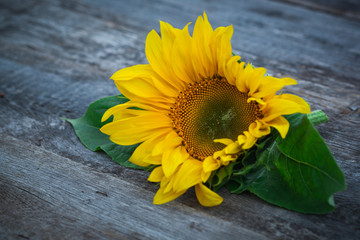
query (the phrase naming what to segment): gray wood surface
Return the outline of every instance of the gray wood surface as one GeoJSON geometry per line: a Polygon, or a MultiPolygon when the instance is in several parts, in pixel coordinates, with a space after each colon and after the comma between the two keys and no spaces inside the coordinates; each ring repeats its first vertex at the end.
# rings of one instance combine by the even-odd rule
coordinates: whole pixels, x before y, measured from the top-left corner
{"type": "Polygon", "coordinates": [[[6,1],[0,0],[0,239],[264,239],[360,239],[360,233],[360,109],[360,36],[359,3],[355,1],[317,1],[307,5],[298,1],[189,1],[162,0],[146,1],[81,0],[75,1],[6,1]],[[146,35],[152,28],[159,30],[158,20],[166,21],[179,28],[190,21],[194,22],[205,9],[214,27],[233,24],[234,34],[232,41],[234,51],[257,66],[265,66],[273,76],[289,76],[298,80],[299,85],[288,87],[287,91],[304,97],[314,109],[322,109],[329,115],[330,123],[317,127],[345,174],[348,189],[335,195],[336,207],[335,212],[324,215],[307,215],[289,211],[266,203],[250,193],[235,196],[224,189],[219,191],[225,202],[216,208],[204,208],[198,204],[193,190],[171,203],[159,206],[151,205],[157,186],[146,181],[149,173],[125,168],[114,163],[104,154],[91,152],[80,143],[69,124],[64,122],[60,117],[77,118],[84,113],[89,103],[99,98],[118,93],[112,81],[107,79],[119,68],[146,62],[144,48],[146,35]]]}

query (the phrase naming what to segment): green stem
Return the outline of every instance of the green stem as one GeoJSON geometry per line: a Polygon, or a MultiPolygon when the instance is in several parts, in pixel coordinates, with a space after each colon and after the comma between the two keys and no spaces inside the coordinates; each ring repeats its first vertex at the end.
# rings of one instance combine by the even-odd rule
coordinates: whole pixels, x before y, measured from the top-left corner
{"type": "Polygon", "coordinates": [[[321,110],[316,110],[308,114],[307,115],[307,116],[310,121],[314,126],[319,125],[323,123],[324,123],[328,122],[328,118],[326,114],[321,110]]]}

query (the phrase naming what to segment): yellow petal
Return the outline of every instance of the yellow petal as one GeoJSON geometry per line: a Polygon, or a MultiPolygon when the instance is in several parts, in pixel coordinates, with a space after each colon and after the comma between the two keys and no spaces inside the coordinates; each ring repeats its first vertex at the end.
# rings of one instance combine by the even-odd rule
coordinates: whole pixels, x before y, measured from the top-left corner
{"type": "Polygon", "coordinates": [[[218,74],[222,76],[225,76],[225,71],[226,65],[229,60],[232,56],[231,38],[233,33],[233,25],[223,28],[217,28],[214,33],[215,35],[215,39],[213,47],[217,53],[216,57],[217,55],[218,70],[218,74]]]}
{"type": "Polygon", "coordinates": [[[165,194],[169,192],[173,192],[174,191],[173,189],[174,181],[174,177],[170,177],[172,178],[169,178],[169,180],[163,192],[165,194]]]}
{"type": "Polygon", "coordinates": [[[213,30],[209,22],[208,22],[206,14],[204,12],[204,20],[202,16],[199,16],[196,22],[194,27],[192,40],[193,42],[192,47],[193,55],[193,59],[192,57],[194,67],[196,72],[202,76],[212,76],[218,71],[213,66],[213,61],[211,52],[209,44],[211,37],[213,33],[213,30]]]}
{"type": "Polygon", "coordinates": [[[152,155],[155,156],[162,155],[163,153],[169,145],[169,144],[173,146],[173,148],[174,148],[180,144],[179,139],[179,137],[176,132],[172,130],[173,131],[168,132],[168,133],[164,140],[158,142],[152,151],[152,155]],[[174,139],[176,140],[171,140],[174,139]]]}
{"type": "Polygon", "coordinates": [[[146,64],[141,65],[141,64],[137,65],[136,65],[124,68],[115,72],[111,77],[112,80],[125,81],[129,80],[133,78],[143,78],[148,79],[148,76],[154,74],[154,73],[150,65],[146,64]]]}
{"type": "Polygon", "coordinates": [[[303,112],[301,113],[305,113],[307,114],[311,112],[311,110],[309,104],[302,98],[298,96],[291,94],[282,94],[278,96],[276,96],[276,97],[287,100],[292,101],[297,103],[298,105],[303,107],[303,112]]]}
{"type": "Polygon", "coordinates": [[[164,56],[164,60],[168,63],[171,62],[171,51],[173,47],[174,40],[176,39],[176,36],[180,34],[181,30],[179,29],[174,28],[168,23],[161,21],[160,22],[160,28],[161,34],[162,46],[164,50],[163,52],[164,56]]]}
{"type": "Polygon", "coordinates": [[[181,32],[176,38],[174,42],[174,46],[172,52],[172,68],[177,77],[183,81],[187,83],[191,83],[199,79],[199,77],[194,70],[192,62],[192,40],[189,34],[188,30],[188,26],[187,24],[181,32]]]}
{"type": "Polygon", "coordinates": [[[268,124],[278,130],[282,138],[285,138],[289,129],[289,122],[282,116],[280,116],[267,123],[268,124]]]}
{"type": "Polygon", "coordinates": [[[208,188],[203,184],[201,183],[202,184],[198,184],[195,186],[195,190],[197,198],[200,204],[206,207],[209,207],[216,206],[222,203],[223,199],[223,198],[219,196],[219,195],[208,188]]]}
{"type": "Polygon", "coordinates": [[[173,149],[166,150],[163,155],[162,162],[163,170],[166,177],[170,177],[175,171],[179,165],[189,158],[189,155],[186,150],[183,146],[179,146],[173,149]]]}
{"type": "Polygon", "coordinates": [[[107,110],[102,117],[101,121],[103,122],[107,120],[109,117],[113,115],[116,119],[112,120],[115,121],[131,117],[136,117],[134,116],[142,115],[144,112],[138,110],[130,109],[128,108],[139,108],[145,110],[147,110],[160,113],[164,115],[168,114],[168,108],[167,106],[166,110],[160,107],[149,106],[148,104],[136,102],[130,100],[128,102],[114,106],[107,110]]]}
{"type": "Polygon", "coordinates": [[[178,192],[170,191],[166,193],[164,193],[165,188],[160,188],[157,192],[155,196],[154,195],[153,203],[157,205],[166,203],[175,199],[180,196],[186,192],[186,190],[178,192]]]}
{"type": "Polygon", "coordinates": [[[274,95],[274,94],[285,86],[288,85],[293,85],[297,84],[296,80],[289,78],[281,78],[281,79],[269,76],[266,76],[261,79],[259,89],[256,93],[252,94],[252,96],[258,98],[262,98],[270,95],[274,95]]]}
{"type": "Polygon", "coordinates": [[[246,77],[244,77],[245,72],[244,65],[245,67],[245,62],[241,62],[239,65],[239,69],[236,76],[236,80],[235,82],[237,89],[241,92],[248,92],[248,89],[246,85],[246,77]]]}
{"type": "Polygon", "coordinates": [[[220,161],[215,159],[211,156],[209,157],[208,157],[204,160],[203,165],[203,170],[206,174],[206,172],[211,172],[219,168],[220,166],[220,161]]]}
{"type": "Polygon", "coordinates": [[[176,192],[179,192],[184,191],[193,186],[201,182],[202,181],[201,176],[201,174],[203,169],[202,162],[197,160],[191,159],[189,159],[183,163],[180,167],[176,175],[175,181],[174,183],[174,187],[173,187],[176,192]]]}
{"type": "Polygon", "coordinates": [[[106,121],[109,117],[116,114],[121,118],[126,118],[133,117],[136,115],[130,114],[124,111],[126,109],[131,106],[130,104],[126,103],[122,104],[120,104],[110,108],[103,114],[101,121],[102,122],[106,121]]]}
{"type": "Polygon", "coordinates": [[[308,104],[301,98],[297,96],[290,94],[282,94],[284,95],[280,95],[274,96],[274,97],[267,101],[267,105],[266,106],[262,111],[265,117],[262,119],[264,122],[268,122],[278,117],[278,116],[291,114],[296,113],[310,113],[310,108],[308,104]]]}
{"type": "Polygon", "coordinates": [[[248,92],[249,88],[249,84],[252,80],[252,75],[254,70],[253,66],[249,63],[247,63],[246,67],[244,64],[246,63],[242,62],[240,65],[244,68],[242,70],[238,72],[238,74],[236,78],[236,85],[240,92],[248,92]]]}
{"type": "Polygon", "coordinates": [[[213,154],[213,158],[215,159],[219,159],[221,155],[224,155],[225,153],[225,151],[223,150],[219,150],[221,151],[217,151],[213,154]]]}
{"type": "Polygon", "coordinates": [[[149,163],[144,161],[150,154],[151,157],[151,153],[152,149],[159,140],[164,138],[165,136],[165,134],[163,133],[159,135],[150,139],[140,144],[135,150],[129,159],[129,161],[139,166],[141,166],[145,167],[150,165],[149,163]]]}
{"type": "Polygon", "coordinates": [[[234,142],[230,139],[226,138],[221,138],[223,139],[214,139],[214,142],[217,143],[221,143],[225,145],[228,145],[234,142]]]}
{"type": "Polygon", "coordinates": [[[261,67],[257,68],[254,68],[251,74],[251,77],[247,79],[247,83],[246,84],[249,90],[249,96],[251,96],[256,92],[257,92],[260,86],[261,82],[261,81],[263,77],[266,72],[266,69],[261,67]]]}
{"type": "Polygon", "coordinates": [[[229,155],[223,155],[219,158],[221,158],[221,163],[224,164],[228,162],[236,160],[238,157],[237,155],[231,154],[229,155]]]}
{"type": "Polygon", "coordinates": [[[120,81],[116,80],[114,81],[119,90],[123,95],[132,100],[140,102],[146,102],[150,101],[159,102],[172,102],[172,98],[170,98],[165,95],[159,90],[155,88],[153,83],[140,78],[134,78],[129,81],[120,81]]]}
{"type": "Polygon", "coordinates": [[[161,180],[160,184],[160,188],[163,188],[163,190],[166,188],[170,180],[170,179],[165,177],[165,174],[161,180]]]}
{"type": "Polygon", "coordinates": [[[143,112],[141,116],[131,117],[133,118],[128,118],[109,123],[103,126],[100,131],[108,135],[110,135],[110,139],[114,142],[120,145],[132,145],[141,142],[145,141],[161,133],[169,133],[172,129],[172,124],[169,118],[164,115],[146,111],[138,111],[143,112]]]}
{"type": "Polygon", "coordinates": [[[251,134],[252,135],[257,138],[261,138],[263,136],[270,134],[271,130],[269,125],[264,123],[257,120],[249,126],[249,131],[251,134]]]}
{"type": "Polygon", "coordinates": [[[239,72],[240,71],[242,70],[240,64],[237,62],[242,58],[239,56],[232,56],[228,62],[227,62],[224,74],[225,74],[226,80],[232,85],[236,85],[236,78],[239,72]]]}
{"type": "Polygon", "coordinates": [[[206,182],[209,178],[211,176],[211,172],[204,172],[204,170],[201,174],[201,178],[202,182],[206,182]]]}
{"type": "Polygon", "coordinates": [[[164,175],[161,165],[160,167],[156,167],[151,173],[148,179],[148,181],[153,182],[160,182],[164,176],[164,175]]]}
{"type": "Polygon", "coordinates": [[[120,92],[129,98],[133,100],[144,100],[144,97],[154,99],[163,99],[167,97],[175,97],[178,95],[179,89],[172,85],[167,81],[162,78],[154,71],[150,65],[146,64],[147,65],[137,65],[125,68],[118,71],[114,73],[111,79],[113,79],[120,92]]]}
{"type": "Polygon", "coordinates": [[[144,111],[138,110],[139,115],[134,117],[122,119],[114,122],[109,123],[103,126],[100,130],[104,133],[108,135],[126,133],[131,132],[128,134],[134,134],[140,131],[145,130],[155,129],[162,128],[172,128],[172,123],[168,116],[158,113],[148,111],[144,111]]]}
{"type": "Polygon", "coordinates": [[[265,108],[267,103],[261,98],[250,97],[247,99],[247,103],[251,103],[249,102],[254,101],[260,105],[260,110],[264,109],[265,108]]]}
{"type": "Polygon", "coordinates": [[[238,142],[232,142],[234,143],[230,144],[224,149],[226,154],[237,154],[241,151],[241,147],[238,142]]]}
{"type": "Polygon", "coordinates": [[[165,62],[166,61],[162,58],[163,54],[163,47],[160,36],[159,36],[155,30],[152,30],[147,36],[145,46],[145,52],[149,63],[154,71],[158,73],[161,77],[165,79],[169,79],[171,77],[166,70],[167,70],[165,62]]]}
{"type": "Polygon", "coordinates": [[[252,147],[255,143],[257,139],[258,138],[256,138],[247,131],[246,130],[243,134],[238,136],[238,140],[239,144],[243,144],[242,147],[244,149],[248,149],[252,147]]]}
{"type": "Polygon", "coordinates": [[[180,89],[170,83],[162,78],[161,76],[157,74],[149,64],[144,65],[137,65],[125,68],[115,72],[111,78],[120,85],[125,82],[130,81],[131,84],[134,79],[140,79],[152,85],[160,91],[163,95],[173,97],[177,96],[178,92],[180,89]]]}
{"type": "Polygon", "coordinates": [[[171,51],[171,49],[163,49],[163,45],[162,41],[160,37],[154,29],[147,35],[145,46],[145,50],[146,56],[150,65],[154,71],[171,85],[177,88],[177,89],[181,89],[185,86],[181,80],[175,78],[171,68],[169,68],[170,64],[171,63],[167,62],[164,56],[164,52],[171,51]]]}
{"type": "Polygon", "coordinates": [[[162,161],[162,157],[160,156],[153,156],[150,154],[146,156],[147,157],[143,159],[143,162],[147,163],[151,165],[161,165],[162,161]]]}

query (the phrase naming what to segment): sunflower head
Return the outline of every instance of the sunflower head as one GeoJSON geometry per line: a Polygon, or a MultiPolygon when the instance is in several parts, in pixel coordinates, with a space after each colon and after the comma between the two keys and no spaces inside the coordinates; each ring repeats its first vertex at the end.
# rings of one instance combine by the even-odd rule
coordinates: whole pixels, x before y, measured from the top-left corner
{"type": "Polygon", "coordinates": [[[154,204],[161,204],[172,200],[183,194],[188,189],[194,186],[198,201],[205,206],[214,206],[222,203],[222,198],[205,185],[212,172],[236,160],[247,149],[251,148],[259,138],[269,134],[274,128],[284,138],[288,132],[289,124],[283,115],[311,112],[309,106],[302,98],[289,94],[275,94],[285,86],[296,84],[295,80],[288,78],[276,78],[265,75],[267,69],[254,67],[241,61],[239,56],[233,56],[230,42],[233,31],[232,26],[218,28],[213,31],[205,13],[196,20],[192,36],[190,36],[187,25],[182,29],[173,28],[169,23],[160,22],[161,38],[153,29],[147,36],[145,50],[149,64],[133,66],[119,70],[112,77],[119,90],[130,100],[126,103],[111,108],[103,115],[103,121],[114,115],[113,121],[100,128],[102,132],[109,135],[112,141],[121,145],[129,145],[140,143],[129,160],[140,166],[156,165],[148,180],[154,182],[160,182],[160,187],[154,198],[154,204]]]}

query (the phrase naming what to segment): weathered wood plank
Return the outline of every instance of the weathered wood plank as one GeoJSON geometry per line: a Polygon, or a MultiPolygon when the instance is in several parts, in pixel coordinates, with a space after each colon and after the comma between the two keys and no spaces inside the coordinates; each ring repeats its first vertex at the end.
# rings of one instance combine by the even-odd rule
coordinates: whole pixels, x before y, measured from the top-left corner
{"type": "Polygon", "coordinates": [[[360,2],[356,0],[317,0],[313,1],[309,0],[274,0],[276,1],[287,2],[291,4],[295,4],[304,7],[314,10],[318,11],[322,11],[328,13],[336,15],[341,16],[352,18],[358,20],[360,20],[360,2]]]}
{"type": "MultiPolygon", "coordinates": [[[[229,231],[238,226],[271,238],[303,238],[309,239],[338,238],[349,239],[360,236],[360,202],[359,154],[360,130],[359,74],[358,67],[360,52],[360,26],[358,22],[278,2],[260,1],[156,1],[147,2],[134,0],[126,3],[108,0],[100,2],[89,0],[67,2],[55,1],[3,1],[0,6],[0,95],[0,131],[2,137],[0,159],[2,165],[3,155],[7,157],[6,168],[1,165],[1,188],[0,219],[1,234],[14,237],[21,235],[31,238],[47,238],[46,231],[52,227],[54,235],[61,236],[66,228],[68,238],[106,237],[111,238],[132,237],[134,232],[139,232],[138,238],[157,236],[152,228],[149,234],[144,230],[150,226],[157,228],[162,222],[165,226],[171,217],[166,218],[167,222],[161,218],[176,213],[184,232],[203,231],[199,236],[206,236],[207,227],[219,224],[229,231]],[[301,95],[312,104],[313,109],[322,108],[330,117],[330,123],[319,128],[339,164],[344,171],[349,189],[334,196],[338,207],[334,213],[321,216],[304,215],[288,211],[265,203],[251,194],[231,195],[224,189],[220,193],[226,201],[220,206],[212,209],[206,209],[199,206],[192,192],[173,202],[159,208],[150,204],[157,187],[145,181],[149,173],[124,168],[113,163],[106,155],[89,151],[81,145],[70,126],[59,117],[80,117],[89,103],[100,97],[118,93],[112,82],[107,80],[113,72],[122,67],[147,62],[143,51],[146,34],[153,28],[158,29],[158,20],[165,20],[177,27],[181,27],[201,14],[204,9],[208,14],[211,22],[214,26],[234,24],[233,46],[235,51],[256,65],[268,68],[271,74],[291,76],[299,80],[299,85],[286,88],[291,92],[301,95]],[[134,221],[140,213],[145,218],[155,209],[160,212],[152,218],[155,224],[139,217],[141,224],[129,229],[119,227],[120,216],[108,209],[127,210],[117,199],[123,199],[130,206],[130,198],[138,203],[128,218],[134,221]],[[108,232],[121,235],[108,235],[94,226],[97,222],[114,223],[108,232]],[[46,168],[38,171],[35,167],[39,163],[29,152],[45,163],[46,168]],[[4,223],[15,222],[14,227],[3,228],[4,223]],[[106,183],[118,190],[112,193],[106,183]],[[20,158],[31,159],[33,166],[20,158]],[[78,170],[83,175],[84,179],[77,178],[78,170]],[[37,219],[43,220],[46,224],[36,224],[37,219]],[[120,190],[131,195],[128,199],[120,190]],[[78,191],[84,187],[86,195],[78,191]],[[29,178],[33,183],[25,183],[29,178]]],[[[177,231],[171,228],[170,233],[161,235],[164,239],[177,231]]],[[[157,231],[166,229],[161,226],[157,231]]]]}
{"type": "Polygon", "coordinates": [[[0,150],[1,154],[0,169],[0,207],[1,211],[0,220],[0,237],[4,239],[10,237],[41,238],[84,239],[105,239],[109,238],[126,239],[140,238],[145,239],[227,239],[237,237],[251,239],[263,239],[264,236],[228,221],[208,216],[205,212],[195,211],[190,207],[182,204],[172,204],[157,206],[152,204],[152,193],[113,175],[100,172],[35,146],[4,135],[0,135],[0,150]]]}

